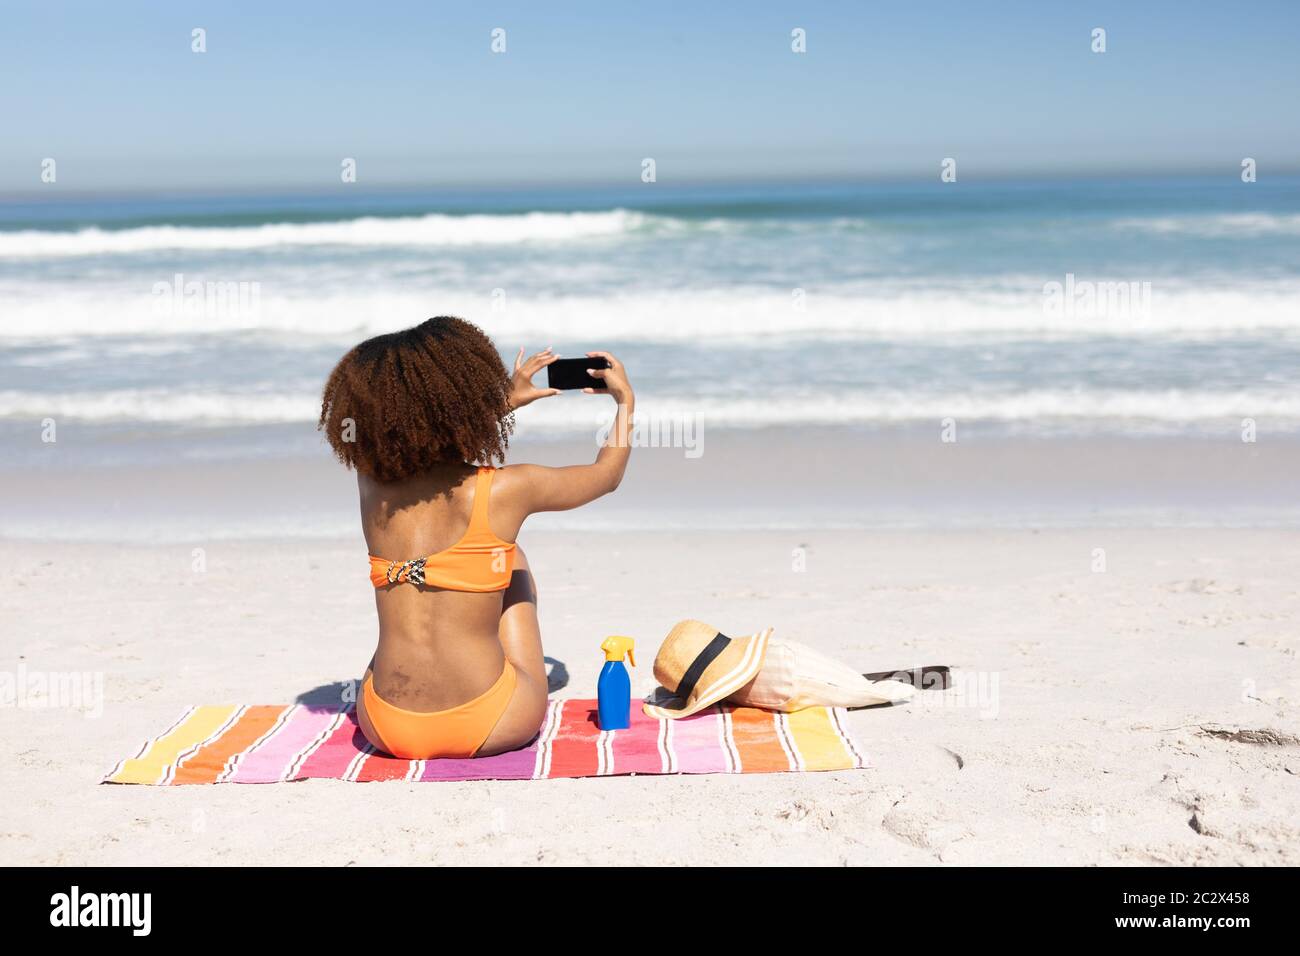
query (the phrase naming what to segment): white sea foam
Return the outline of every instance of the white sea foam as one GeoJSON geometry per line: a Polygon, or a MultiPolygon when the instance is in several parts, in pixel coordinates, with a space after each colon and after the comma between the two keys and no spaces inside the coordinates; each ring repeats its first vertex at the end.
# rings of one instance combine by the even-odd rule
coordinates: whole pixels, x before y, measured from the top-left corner
{"type": "Polygon", "coordinates": [[[1264,236],[1300,236],[1300,214],[1273,214],[1258,212],[1203,215],[1163,216],[1118,219],[1113,224],[1113,228],[1171,236],[1206,238],[1246,238],[1264,236]]]}
{"type": "Polygon", "coordinates": [[[505,308],[495,308],[490,291],[386,289],[280,293],[273,284],[262,284],[257,310],[217,310],[194,316],[159,312],[145,282],[131,288],[75,288],[9,296],[0,319],[0,337],[39,341],[89,335],[162,335],[183,337],[242,331],[291,334],[339,344],[408,326],[434,314],[453,314],[472,319],[502,343],[577,340],[695,342],[726,340],[756,345],[794,338],[873,339],[982,334],[1040,337],[1102,335],[1131,336],[1208,336],[1257,332],[1300,334],[1300,285],[1292,281],[1258,282],[1243,288],[1192,282],[1152,283],[1149,301],[1128,309],[1047,311],[1042,284],[1014,289],[1006,281],[992,280],[985,286],[935,286],[927,290],[875,285],[856,291],[806,289],[800,309],[789,291],[748,288],[701,290],[634,290],[621,293],[507,297],[505,308]]]}
{"type": "Polygon", "coordinates": [[[340,221],[309,223],[280,223],[237,227],[151,226],[112,230],[90,228],[72,232],[28,231],[0,232],[0,258],[47,258],[104,255],[127,255],[167,250],[222,251],[258,250],[296,246],[450,246],[510,244],[534,241],[555,242],[616,235],[643,227],[650,218],[643,214],[622,209],[595,212],[534,212],[511,215],[459,215],[431,214],[415,217],[366,217],[340,221]]]}
{"type": "MultiPolygon", "coordinates": [[[[638,415],[653,416],[658,422],[697,418],[705,427],[739,427],[937,423],[949,417],[959,421],[1006,422],[1066,420],[1110,422],[1147,421],[1180,424],[1247,418],[1300,421],[1300,394],[1292,390],[1089,390],[1034,388],[1021,391],[992,393],[903,391],[899,389],[791,395],[784,391],[776,402],[770,396],[680,399],[638,396],[638,415]]],[[[568,398],[563,405],[543,403],[519,415],[527,427],[560,430],[595,429],[595,423],[605,417],[605,411],[568,398]]]]}
{"type": "Polygon", "coordinates": [[[320,406],[320,395],[309,393],[275,393],[224,391],[187,392],[158,388],[42,393],[8,390],[0,391],[0,420],[23,420],[38,421],[44,418],[97,423],[183,423],[203,426],[246,425],[316,421],[320,406]]]}
{"type": "MultiPolygon", "coordinates": [[[[1179,389],[1155,390],[1081,390],[1037,388],[989,393],[882,390],[839,393],[782,394],[780,402],[764,397],[676,398],[651,394],[638,397],[638,415],[661,423],[690,418],[705,427],[755,427],[810,424],[857,425],[938,422],[948,417],[961,421],[1149,421],[1176,424],[1243,419],[1300,422],[1300,392],[1277,389],[1222,391],[1179,389]]],[[[314,426],[319,412],[319,394],[313,391],[272,393],[228,391],[179,392],[161,389],[121,389],[117,390],[52,393],[0,391],[0,420],[39,421],[44,418],[95,423],[125,422],[211,426],[295,423],[314,426]]],[[[595,434],[612,413],[610,401],[574,393],[537,403],[519,414],[520,429],[595,434]]]]}
{"type": "MultiPolygon", "coordinates": [[[[690,219],[617,208],[606,210],[554,212],[446,214],[386,217],[369,216],[320,222],[214,226],[156,225],[111,229],[93,227],[72,231],[25,230],[0,232],[0,259],[31,260],[110,255],[125,256],[171,251],[254,251],[298,247],[447,247],[508,245],[532,242],[551,243],[650,232],[657,234],[767,232],[775,228],[792,235],[872,232],[880,225],[865,217],[801,220],[767,219],[690,219]]],[[[1191,238],[1247,238],[1265,236],[1300,236],[1300,214],[1243,212],[1231,213],[1122,217],[1108,223],[1112,230],[1191,238]]]]}

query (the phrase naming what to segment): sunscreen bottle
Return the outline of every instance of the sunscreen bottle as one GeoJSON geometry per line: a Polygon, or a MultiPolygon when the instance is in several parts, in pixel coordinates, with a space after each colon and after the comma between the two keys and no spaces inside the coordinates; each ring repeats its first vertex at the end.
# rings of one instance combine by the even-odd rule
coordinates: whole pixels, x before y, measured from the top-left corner
{"type": "Polygon", "coordinates": [[[609,636],[601,645],[601,650],[605,652],[605,662],[598,679],[598,710],[599,726],[602,731],[628,728],[630,722],[631,688],[630,676],[623,662],[625,655],[635,667],[633,638],[623,636],[609,636]]]}

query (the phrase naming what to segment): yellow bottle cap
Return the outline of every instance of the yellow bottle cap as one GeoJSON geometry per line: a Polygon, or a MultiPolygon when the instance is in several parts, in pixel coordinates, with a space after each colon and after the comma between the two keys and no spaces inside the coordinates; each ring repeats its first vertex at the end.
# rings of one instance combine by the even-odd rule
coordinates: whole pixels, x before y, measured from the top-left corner
{"type": "Polygon", "coordinates": [[[625,656],[629,658],[633,666],[636,666],[633,652],[634,644],[634,638],[616,635],[607,637],[600,646],[606,655],[606,661],[622,661],[625,656]]]}

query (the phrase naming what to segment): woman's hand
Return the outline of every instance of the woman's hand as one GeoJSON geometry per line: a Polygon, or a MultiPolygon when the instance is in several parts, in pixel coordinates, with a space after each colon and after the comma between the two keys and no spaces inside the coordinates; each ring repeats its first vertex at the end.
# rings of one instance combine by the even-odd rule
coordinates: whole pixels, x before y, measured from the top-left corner
{"type": "Polygon", "coordinates": [[[539,399],[557,394],[559,390],[551,388],[541,389],[534,386],[531,378],[560,357],[549,347],[525,360],[524,355],[525,349],[521,347],[514,364],[514,372],[512,377],[510,401],[512,408],[517,409],[539,399]]]}
{"type": "Polygon", "coordinates": [[[584,392],[590,394],[610,394],[619,405],[629,404],[634,398],[633,391],[627,379],[623,364],[610,353],[603,351],[586,352],[587,357],[597,357],[606,359],[610,366],[606,369],[587,369],[590,375],[603,381],[605,388],[584,388],[584,392]]]}

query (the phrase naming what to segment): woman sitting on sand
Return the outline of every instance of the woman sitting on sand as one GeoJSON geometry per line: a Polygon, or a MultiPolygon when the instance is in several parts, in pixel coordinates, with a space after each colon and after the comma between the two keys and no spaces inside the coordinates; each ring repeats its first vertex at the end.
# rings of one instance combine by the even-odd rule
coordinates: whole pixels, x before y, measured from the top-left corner
{"type": "Polygon", "coordinates": [[[490,339],[475,325],[454,317],[436,317],[405,331],[370,338],[347,353],[330,375],[324,390],[320,424],[339,460],[357,472],[362,526],[369,553],[379,621],[378,645],[364,679],[356,714],[364,736],[379,750],[407,759],[483,756],[523,747],[537,734],[544,718],[548,691],[536,605],[536,589],[527,558],[515,542],[524,520],[533,513],[577,508],[618,488],[627,464],[634,397],[621,363],[605,351],[586,354],[608,360],[609,368],[590,371],[605,387],[585,391],[610,395],[618,405],[617,421],[592,464],[555,468],[526,464],[502,466],[515,410],[556,391],[534,387],[530,378],[557,358],[549,348],[524,361],[522,348],[511,377],[490,339]]]}

